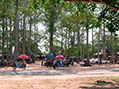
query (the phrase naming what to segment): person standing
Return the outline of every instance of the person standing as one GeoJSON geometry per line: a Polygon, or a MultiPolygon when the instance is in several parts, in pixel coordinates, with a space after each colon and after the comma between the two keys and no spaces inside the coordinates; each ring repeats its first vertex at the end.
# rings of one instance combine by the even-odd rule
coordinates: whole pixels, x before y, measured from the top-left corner
{"type": "Polygon", "coordinates": [[[18,65],[18,63],[15,59],[13,62],[13,71],[15,71],[18,65]]]}
{"type": "Polygon", "coordinates": [[[56,69],[56,60],[54,58],[53,63],[53,69],[56,69]]]}
{"type": "Polygon", "coordinates": [[[44,59],[41,59],[41,66],[45,65],[44,64],[44,59]]]}

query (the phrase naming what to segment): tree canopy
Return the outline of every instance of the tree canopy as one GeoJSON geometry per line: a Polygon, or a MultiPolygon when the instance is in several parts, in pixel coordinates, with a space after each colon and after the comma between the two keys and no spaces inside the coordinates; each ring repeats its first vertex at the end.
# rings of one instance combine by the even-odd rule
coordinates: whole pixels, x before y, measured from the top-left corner
{"type": "Polygon", "coordinates": [[[67,1],[80,2],[88,2],[96,4],[102,4],[107,6],[117,11],[119,11],[119,0],[64,0],[67,1]]]}

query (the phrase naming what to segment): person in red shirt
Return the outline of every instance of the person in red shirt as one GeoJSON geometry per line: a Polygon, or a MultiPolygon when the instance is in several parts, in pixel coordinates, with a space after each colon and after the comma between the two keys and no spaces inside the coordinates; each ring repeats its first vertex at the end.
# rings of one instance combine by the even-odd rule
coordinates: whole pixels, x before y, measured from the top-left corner
{"type": "Polygon", "coordinates": [[[22,65],[22,66],[25,70],[26,66],[26,62],[27,61],[23,60],[22,65]]]}

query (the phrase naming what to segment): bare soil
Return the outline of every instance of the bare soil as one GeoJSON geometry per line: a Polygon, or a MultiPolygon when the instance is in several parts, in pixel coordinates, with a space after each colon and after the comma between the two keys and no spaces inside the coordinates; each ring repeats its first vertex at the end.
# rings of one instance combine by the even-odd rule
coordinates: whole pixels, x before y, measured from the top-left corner
{"type": "MultiPolygon", "coordinates": [[[[119,73],[111,74],[111,73],[109,74],[99,74],[81,75],[77,74],[61,75],[10,75],[0,76],[0,89],[119,89],[119,73]]],[[[78,65],[80,64],[74,64],[76,65],[65,68],[61,68],[61,69],[66,70],[80,70],[97,69],[111,69],[109,68],[115,69],[119,69],[119,65],[106,65],[98,66],[100,65],[95,65],[91,67],[82,67],[78,65]]],[[[34,64],[27,65],[27,68],[25,70],[53,70],[53,68],[52,67],[48,67],[42,66],[41,67],[40,62],[37,62],[34,64]]],[[[12,68],[8,67],[9,68],[5,67],[6,68],[0,68],[0,71],[7,70],[12,70],[12,68]]],[[[17,70],[25,71],[23,70],[23,69],[17,68],[17,70]]]]}

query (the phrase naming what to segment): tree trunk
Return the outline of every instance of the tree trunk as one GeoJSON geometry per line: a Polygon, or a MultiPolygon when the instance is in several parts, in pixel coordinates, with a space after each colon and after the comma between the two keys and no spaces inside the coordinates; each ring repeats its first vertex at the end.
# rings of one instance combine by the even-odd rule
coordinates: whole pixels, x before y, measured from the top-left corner
{"type": "MultiPolygon", "coordinates": [[[[86,58],[85,57],[85,50],[84,39],[86,38],[83,37],[85,33],[85,32],[86,31],[82,31],[82,36],[81,41],[82,39],[81,43],[82,55],[82,59],[86,58]]],[[[83,29],[84,30],[84,26],[83,29]]]]}
{"type": "Polygon", "coordinates": [[[35,45],[34,49],[34,53],[36,56],[38,52],[37,43],[37,39],[38,27],[37,29],[36,25],[34,25],[34,47],[35,45]]]}
{"type": "Polygon", "coordinates": [[[12,57],[12,49],[13,45],[12,41],[13,39],[12,34],[13,36],[12,31],[12,20],[10,18],[10,60],[12,57]]]}
{"type": "MultiPolygon", "coordinates": [[[[67,51],[71,51],[69,50],[70,46],[70,28],[68,29],[68,33],[67,44],[68,44],[67,47],[68,48],[67,51]]],[[[67,52],[68,57],[70,54],[70,52],[67,52]]]]}
{"type": "Polygon", "coordinates": [[[53,33],[50,33],[50,53],[53,53],[53,33]]]}
{"type": "Polygon", "coordinates": [[[82,41],[81,46],[82,54],[81,59],[85,58],[84,57],[84,48],[83,43],[82,41]]]}
{"type": "Polygon", "coordinates": [[[79,39],[80,46],[79,48],[80,50],[80,62],[82,59],[82,49],[81,45],[82,47],[81,38],[81,33],[80,32],[82,31],[79,31],[80,36],[79,37],[80,41],[79,39]]]}
{"type": "Polygon", "coordinates": [[[36,27],[36,40],[35,44],[36,46],[36,50],[35,54],[38,55],[38,45],[37,41],[38,35],[38,27],[36,27]]]}
{"type": "Polygon", "coordinates": [[[113,62],[114,63],[115,63],[114,56],[114,52],[113,39],[113,33],[111,33],[111,42],[112,50],[111,54],[113,62]]]}
{"type": "Polygon", "coordinates": [[[65,56],[67,56],[67,31],[66,29],[66,33],[65,42],[65,56]]]}
{"type": "Polygon", "coordinates": [[[5,43],[5,36],[4,32],[5,34],[5,29],[4,24],[5,26],[4,18],[3,16],[3,23],[2,30],[3,28],[2,37],[2,60],[4,60],[4,56],[5,50],[4,51],[5,47],[4,49],[5,43]]]}
{"type": "Polygon", "coordinates": [[[92,57],[95,57],[93,56],[95,52],[94,51],[94,38],[93,40],[94,37],[93,32],[94,30],[92,28],[92,57]]]}
{"type": "Polygon", "coordinates": [[[101,30],[102,27],[99,28],[98,41],[98,57],[100,60],[99,65],[103,64],[102,63],[102,60],[99,53],[101,52],[100,49],[100,38],[101,32],[102,28],[101,30]]]}
{"type": "Polygon", "coordinates": [[[71,52],[73,52],[73,56],[75,56],[75,36],[76,32],[74,32],[73,39],[73,43],[72,47],[73,51],[71,52]]]}
{"type": "MultiPolygon", "coordinates": [[[[24,12],[23,23],[23,42],[22,45],[23,43],[22,53],[25,54],[26,54],[26,14],[24,12]]],[[[26,0],[24,0],[24,7],[26,7],[26,0]]]]}
{"type": "Polygon", "coordinates": [[[86,36],[87,35],[86,41],[87,39],[87,60],[89,60],[89,44],[88,39],[89,31],[87,29],[86,34],[87,32],[86,36]]]}
{"type": "Polygon", "coordinates": [[[24,14],[23,21],[23,41],[22,45],[23,43],[22,54],[23,54],[27,53],[25,52],[26,50],[26,46],[25,48],[26,42],[26,33],[25,35],[26,31],[26,26],[25,28],[26,24],[26,16],[24,14]]]}
{"type": "Polygon", "coordinates": [[[15,54],[19,55],[18,54],[18,30],[19,26],[18,15],[18,0],[16,0],[16,13],[15,26],[15,54]]]}
{"type": "MultiPolygon", "coordinates": [[[[4,56],[5,50],[4,51],[5,47],[4,49],[5,43],[5,19],[4,12],[5,14],[5,9],[3,7],[3,14],[2,25],[3,23],[2,28],[3,32],[2,33],[2,60],[4,60],[4,56]]],[[[4,7],[5,7],[5,6],[4,5],[4,7]]]]}
{"type": "Polygon", "coordinates": [[[62,36],[61,45],[61,54],[63,54],[63,40],[64,40],[62,36]]]}
{"type": "Polygon", "coordinates": [[[101,26],[99,29],[98,40],[98,58],[100,58],[100,54],[99,56],[100,50],[100,38],[101,30],[101,26]]]}
{"type": "Polygon", "coordinates": [[[105,53],[106,55],[105,50],[105,22],[103,20],[103,59],[105,59],[105,53]]]}
{"type": "Polygon", "coordinates": [[[80,57],[79,58],[79,53],[80,43],[79,45],[80,39],[80,35],[79,28],[79,24],[77,22],[77,60],[79,63],[80,57]]]}
{"type": "Polygon", "coordinates": [[[49,28],[50,32],[50,53],[53,53],[53,41],[54,29],[55,29],[54,26],[55,21],[53,20],[55,19],[54,14],[55,8],[53,2],[51,2],[51,11],[50,24],[50,30],[49,28]]]}
{"type": "Polygon", "coordinates": [[[33,52],[35,55],[36,48],[35,50],[36,46],[35,44],[36,42],[36,35],[35,37],[36,33],[36,27],[34,23],[34,48],[33,52]]]}
{"type": "MultiPolygon", "coordinates": [[[[2,38],[2,35],[0,31],[0,38],[2,38]]],[[[0,40],[0,44],[1,44],[2,44],[2,40],[0,40]]],[[[2,52],[2,49],[0,49],[0,52],[2,52]]],[[[1,27],[0,30],[2,31],[1,27]]],[[[1,47],[3,46],[0,45],[0,46],[1,47]]]]}
{"type": "Polygon", "coordinates": [[[86,66],[89,66],[90,65],[89,56],[89,39],[88,41],[89,37],[88,39],[89,31],[88,30],[90,29],[87,29],[86,32],[87,38],[86,36],[87,44],[87,51],[86,49],[87,53],[87,59],[86,66]]]}
{"type": "Polygon", "coordinates": [[[7,17],[6,20],[6,26],[7,38],[7,52],[6,50],[7,54],[7,61],[9,58],[9,54],[8,43],[8,30],[7,26],[8,22],[7,24],[7,17]]]}
{"type": "Polygon", "coordinates": [[[31,36],[32,26],[32,22],[30,20],[30,25],[29,30],[30,28],[29,32],[28,45],[28,52],[27,52],[30,57],[31,54],[31,49],[30,51],[31,47],[31,36]]]}

